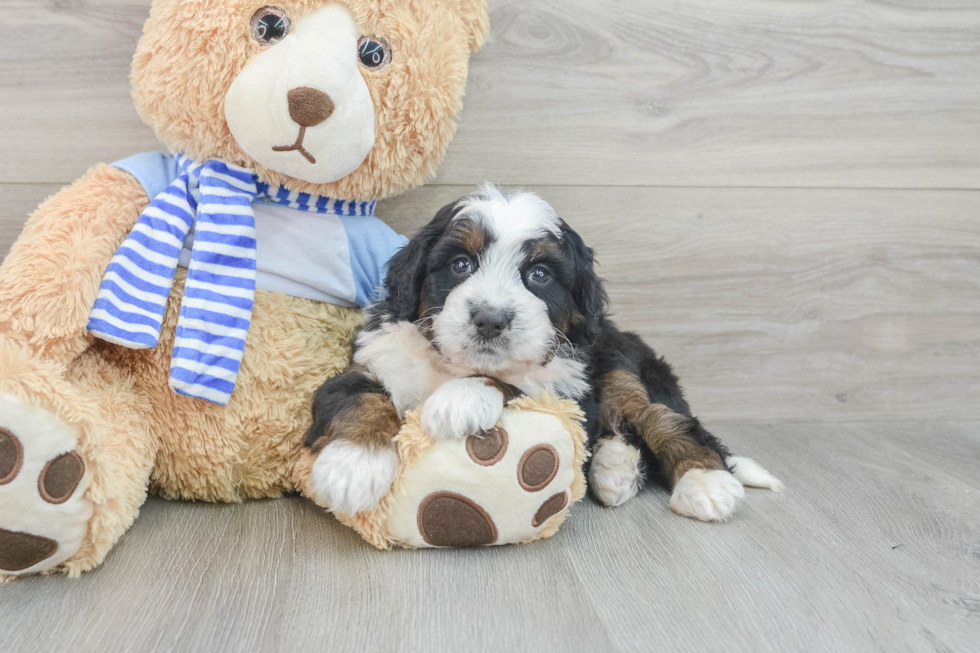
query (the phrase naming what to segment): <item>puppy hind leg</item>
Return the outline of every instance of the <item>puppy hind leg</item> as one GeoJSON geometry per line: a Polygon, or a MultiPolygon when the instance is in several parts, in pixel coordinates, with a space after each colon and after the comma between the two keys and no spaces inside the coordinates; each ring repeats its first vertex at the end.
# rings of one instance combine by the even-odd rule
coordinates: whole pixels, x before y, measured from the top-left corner
{"type": "Polygon", "coordinates": [[[672,489],[670,505],[676,513],[705,521],[723,521],[731,517],[744,493],[742,485],[727,469],[724,457],[727,452],[717,440],[703,429],[695,418],[680,414],[661,404],[650,403],[646,387],[637,376],[623,369],[608,373],[603,381],[602,413],[604,425],[628,421],[640,435],[644,443],[659,462],[672,489]]]}
{"type": "Polygon", "coordinates": [[[726,460],[727,465],[731,468],[734,475],[744,486],[769,489],[775,492],[780,492],[786,487],[783,483],[758,463],[752,459],[740,456],[729,456],[726,460]]]}
{"type": "Polygon", "coordinates": [[[645,476],[645,471],[640,450],[626,441],[622,434],[601,439],[596,443],[592,457],[589,473],[589,485],[595,498],[606,506],[615,507],[623,504],[637,494],[643,483],[645,476]]]}

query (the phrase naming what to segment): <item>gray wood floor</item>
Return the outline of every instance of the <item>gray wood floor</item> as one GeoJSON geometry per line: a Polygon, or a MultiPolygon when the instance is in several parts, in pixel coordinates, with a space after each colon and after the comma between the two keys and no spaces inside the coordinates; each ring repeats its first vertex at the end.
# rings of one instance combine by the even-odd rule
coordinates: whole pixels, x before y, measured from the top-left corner
{"type": "MultiPolygon", "coordinates": [[[[757,458],[788,484],[784,495],[751,490],[739,515],[728,525],[703,525],[670,514],[665,491],[652,487],[617,511],[582,502],[556,538],[529,546],[477,551],[377,552],[301,498],[226,506],[152,501],[101,569],[76,580],[43,576],[0,585],[0,651],[25,650],[648,651],[980,651],[980,0],[491,0],[492,38],[474,58],[461,126],[434,184],[381,204],[380,215],[409,234],[445,203],[485,180],[530,187],[552,202],[597,250],[620,325],[636,330],[675,364],[702,419],[737,452],[757,458]]],[[[139,122],[128,95],[128,67],[150,0],[0,0],[5,25],[0,44],[0,252],[6,252],[32,207],[95,163],[159,147],[151,131],[139,122]]]]}
{"type": "Polygon", "coordinates": [[[232,505],[180,504],[150,499],[140,519],[100,570],[77,579],[34,577],[0,585],[3,650],[344,651],[975,651],[980,650],[980,445],[976,423],[907,422],[847,424],[723,424],[716,429],[738,450],[758,452],[789,487],[782,496],[751,489],[740,513],[728,524],[708,525],[677,517],[667,509],[665,491],[650,487],[619,510],[581,502],[556,538],[531,545],[479,550],[378,552],[305,500],[297,498],[232,505]]]}

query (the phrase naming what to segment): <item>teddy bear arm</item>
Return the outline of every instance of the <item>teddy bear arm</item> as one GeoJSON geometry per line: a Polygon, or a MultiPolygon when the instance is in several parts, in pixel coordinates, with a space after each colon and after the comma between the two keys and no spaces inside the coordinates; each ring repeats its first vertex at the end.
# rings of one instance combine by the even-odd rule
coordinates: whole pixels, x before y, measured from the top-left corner
{"type": "Polygon", "coordinates": [[[104,273],[114,253],[134,225],[140,213],[149,204],[146,192],[136,178],[120,169],[101,164],[90,170],[77,181],[44,201],[30,218],[0,268],[0,336],[20,342],[45,359],[68,363],[86,349],[90,341],[86,328],[89,312],[94,302],[104,273]]]}

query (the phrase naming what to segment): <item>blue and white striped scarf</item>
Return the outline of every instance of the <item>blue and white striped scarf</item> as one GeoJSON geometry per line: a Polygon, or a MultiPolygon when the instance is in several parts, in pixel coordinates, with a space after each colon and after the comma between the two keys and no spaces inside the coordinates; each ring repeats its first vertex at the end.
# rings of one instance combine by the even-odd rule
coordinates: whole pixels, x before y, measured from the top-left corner
{"type": "Polygon", "coordinates": [[[305,211],[347,216],[373,216],[375,203],[342,200],[296,192],[259,182],[248,169],[213,159],[201,165],[182,155],[175,155],[181,175],[152,200],[110,262],[89,317],[88,330],[97,337],[133,349],[153,348],[158,344],[165,310],[183,243],[192,227],[195,234],[173,346],[169,385],[177,393],[224,405],[229,402],[239,370],[252,314],[256,274],[256,245],[255,218],[251,203],[258,199],[305,211]]]}

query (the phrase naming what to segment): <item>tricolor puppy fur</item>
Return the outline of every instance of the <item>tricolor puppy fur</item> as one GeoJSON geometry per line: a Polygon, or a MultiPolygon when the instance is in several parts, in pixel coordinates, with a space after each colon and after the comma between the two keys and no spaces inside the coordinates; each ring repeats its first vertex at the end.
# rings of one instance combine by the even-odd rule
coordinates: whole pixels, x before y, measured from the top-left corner
{"type": "Polygon", "coordinates": [[[462,438],[494,428],[507,401],[523,394],[538,397],[544,390],[579,402],[586,414],[591,460],[589,476],[592,493],[603,505],[618,506],[634,496],[648,477],[672,489],[670,505],[676,513],[706,521],[729,519],[744,495],[743,484],[780,490],[783,484],[752,460],[734,456],[693,417],[671,368],[634,334],[619,331],[606,315],[607,296],[594,269],[594,253],[545,201],[527,192],[503,193],[490,185],[445,207],[391,260],[382,300],[370,307],[364,328],[357,337],[351,365],[344,373],[327,381],[314,396],[313,424],[305,442],[317,456],[312,472],[317,497],[339,513],[355,513],[372,508],[388,492],[398,466],[392,440],[406,411],[422,405],[421,423],[433,438],[462,438]]]}

